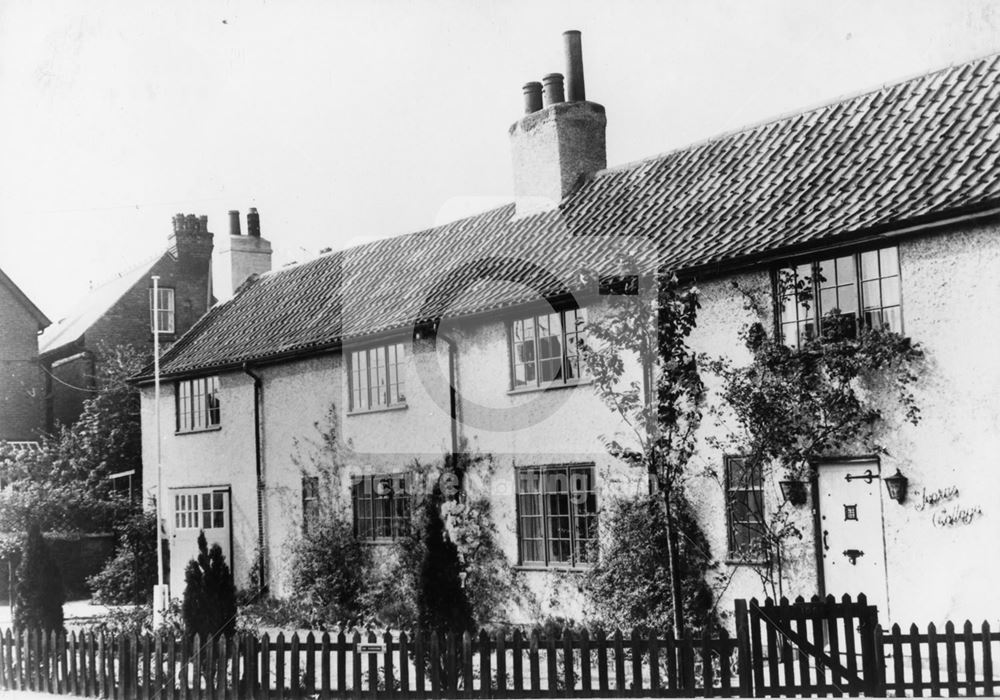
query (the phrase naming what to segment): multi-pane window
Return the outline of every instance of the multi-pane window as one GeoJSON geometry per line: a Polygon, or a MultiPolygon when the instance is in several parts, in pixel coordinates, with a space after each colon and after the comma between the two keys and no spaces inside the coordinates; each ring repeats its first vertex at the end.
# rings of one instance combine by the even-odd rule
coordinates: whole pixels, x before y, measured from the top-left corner
{"type": "Polygon", "coordinates": [[[525,565],[552,566],[580,566],[592,562],[597,546],[597,503],[593,465],[555,465],[519,468],[517,474],[518,537],[521,563],[525,565]]]}
{"type": "Polygon", "coordinates": [[[307,534],[314,531],[319,522],[319,480],[317,476],[302,476],[302,483],[303,530],[307,534]]]}
{"type": "Polygon", "coordinates": [[[760,465],[752,466],[744,459],[739,457],[725,457],[726,492],[726,507],[729,551],[733,558],[758,558],[763,554],[760,550],[764,519],[764,499],[762,473],[760,465]]]}
{"type": "Polygon", "coordinates": [[[351,352],[349,356],[350,388],[350,411],[361,411],[405,404],[405,350],[403,342],[368,348],[351,352]]]}
{"type": "Polygon", "coordinates": [[[160,288],[156,290],[158,294],[154,299],[154,290],[150,287],[149,292],[150,316],[150,328],[152,332],[158,328],[160,333],[172,335],[175,331],[175,313],[174,290],[169,288],[160,288]]]}
{"type": "Polygon", "coordinates": [[[205,530],[225,527],[225,508],[224,494],[219,492],[175,494],[175,529],[198,529],[205,530]]]}
{"type": "Polygon", "coordinates": [[[210,429],[220,425],[220,412],[219,381],[217,376],[179,381],[176,390],[176,431],[181,432],[186,432],[210,429]]]}
{"type": "Polygon", "coordinates": [[[578,346],[581,332],[586,321],[585,311],[581,308],[538,315],[514,321],[511,325],[512,388],[534,387],[569,382],[580,378],[583,365],[578,346]]]}
{"type": "Polygon", "coordinates": [[[362,541],[390,541],[398,539],[408,534],[410,521],[410,500],[409,475],[405,473],[383,475],[369,475],[353,478],[352,483],[352,496],[355,536],[362,541]]]}
{"type": "Polygon", "coordinates": [[[779,321],[785,343],[792,347],[800,347],[802,343],[817,336],[832,312],[837,312],[846,332],[851,335],[859,325],[876,328],[886,327],[899,333],[902,329],[899,267],[897,248],[893,246],[885,248],[805,263],[779,271],[779,321]]]}

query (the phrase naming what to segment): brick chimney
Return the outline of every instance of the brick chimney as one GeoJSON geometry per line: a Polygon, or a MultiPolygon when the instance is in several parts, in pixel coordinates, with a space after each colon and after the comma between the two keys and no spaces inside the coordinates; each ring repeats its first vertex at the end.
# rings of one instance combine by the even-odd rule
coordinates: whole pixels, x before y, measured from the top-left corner
{"type": "Polygon", "coordinates": [[[564,76],[556,73],[545,76],[542,83],[530,82],[523,87],[525,102],[525,115],[510,127],[516,207],[518,216],[557,206],[563,198],[575,189],[581,178],[606,167],[605,110],[603,106],[586,100],[583,70],[580,31],[571,30],[564,33],[567,70],[564,89],[564,76]]]}
{"type": "Polygon", "coordinates": [[[207,224],[207,216],[197,216],[193,214],[183,214],[179,213],[173,216],[173,233],[168,239],[170,253],[177,257],[179,263],[183,266],[207,264],[211,257],[213,248],[213,234],[208,231],[207,224]]]}
{"type": "Polygon", "coordinates": [[[230,236],[220,246],[218,263],[216,267],[217,273],[216,295],[222,300],[230,298],[240,286],[252,275],[270,271],[271,267],[272,248],[269,241],[261,237],[259,214],[255,208],[250,208],[246,218],[247,235],[241,235],[239,211],[233,210],[229,211],[230,227],[230,236]]]}

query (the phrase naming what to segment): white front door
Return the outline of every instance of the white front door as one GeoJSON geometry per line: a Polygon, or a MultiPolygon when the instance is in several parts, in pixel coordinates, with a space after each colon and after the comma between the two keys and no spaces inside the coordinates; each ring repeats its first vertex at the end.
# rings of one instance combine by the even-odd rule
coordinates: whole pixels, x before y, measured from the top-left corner
{"type": "Polygon", "coordinates": [[[230,487],[215,487],[177,488],[170,489],[169,503],[170,511],[168,521],[171,527],[170,540],[170,595],[174,598],[182,598],[185,586],[185,571],[189,562],[199,556],[197,541],[200,532],[204,531],[209,550],[214,543],[220,546],[232,572],[230,487]]]}
{"type": "Polygon", "coordinates": [[[853,598],[864,592],[870,605],[877,605],[882,621],[888,620],[886,572],[882,509],[882,483],[879,477],[879,465],[875,460],[821,464],[818,475],[820,543],[825,594],[839,598],[846,593],[853,598]]]}

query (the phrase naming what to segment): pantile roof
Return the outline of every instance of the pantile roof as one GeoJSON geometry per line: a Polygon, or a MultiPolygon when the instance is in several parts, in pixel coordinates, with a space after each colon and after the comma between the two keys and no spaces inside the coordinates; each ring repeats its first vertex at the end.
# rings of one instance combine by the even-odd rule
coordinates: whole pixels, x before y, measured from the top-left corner
{"type": "Polygon", "coordinates": [[[161,368],[166,375],[209,370],[335,346],[339,341],[405,327],[421,319],[472,313],[519,304],[537,297],[579,289],[584,271],[598,271],[624,252],[647,271],[660,266],[677,270],[724,264],[787,249],[988,207],[1000,201],[1000,58],[996,54],[806,112],[753,127],[629,165],[601,171],[585,181],[554,210],[517,218],[512,204],[436,228],[355,247],[251,279],[233,299],[212,309],[162,357],[161,368]]]}

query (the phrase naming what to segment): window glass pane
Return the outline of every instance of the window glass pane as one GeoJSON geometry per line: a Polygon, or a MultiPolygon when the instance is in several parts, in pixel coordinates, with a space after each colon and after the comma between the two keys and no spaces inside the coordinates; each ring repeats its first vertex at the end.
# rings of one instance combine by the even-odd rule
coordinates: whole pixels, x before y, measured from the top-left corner
{"type": "Polygon", "coordinates": [[[872,281],[867,281],[863,283],[863,287],[864,309],[873,309],[881,306],[881,299],[879,282],[877,279],[872,281]]]}
{"type": "Polygon", "coordinates": [[[841,313],[855,315],[858,311],[857,286],[852,284],[848,286],[842,286],[838,288],[838,300],[841,313]]]}
{"type": "Polygon", "coordinates": [[[895,306],[900,303],[899,284],[899,276],[881,279],[881,298],[883,306],[895,306]]]}
{"type": "Polygon", "coordinates": [[[878,259],[878,251],[868,251],[861,254],[862,280],[868,280],[875,279],[879,276],[878,259]]]}
{"type": "Polygon", "coordinates": [[[843,285],[850,282],[854,282],[856,278],[855,261],[854,256],[845,256],[836,259],[836,265],[837,285],[843,285]]]}
{"type": "Polygon", "coordinates": [[[213,513],[213,528],[220,528],[224,527],[224,513],[221,511],[217,511],[213,513]]]}
{"type": "Polygon", "coordinates": [[[828,288],[822,290],[820,296],[821,308],[821,312],[824,316],[839,308],[837,297],[836,288],[828,288]]]}
{"type": "Polygon", "coordinates": [[[819,263],[816,273],[817,277],[816,280],[819,284],[821,288],[824,288],[836,285],[836,270],[834,260],[826,260],[819,263]]]}
{"type": "Polygon", "coordinates": [[[202,503],[201,510],[206,511],[211,510],[211,502],[212,494],[208,493],[203,493],[201,499],[202,503]]]}
{"type": "Polygon", "coordinates": [[[893,246],[879,250],[880,270],[880,275],[884,277],[899,275],[898,254],[897,247],[893,246]]]}
{"type": "Polygon", "coordinates": [[[887,328],[895,332],[902,333],[901,316],[900,307],[891,307],[884,310],[883,315],[883,322],[887,328]]]}

